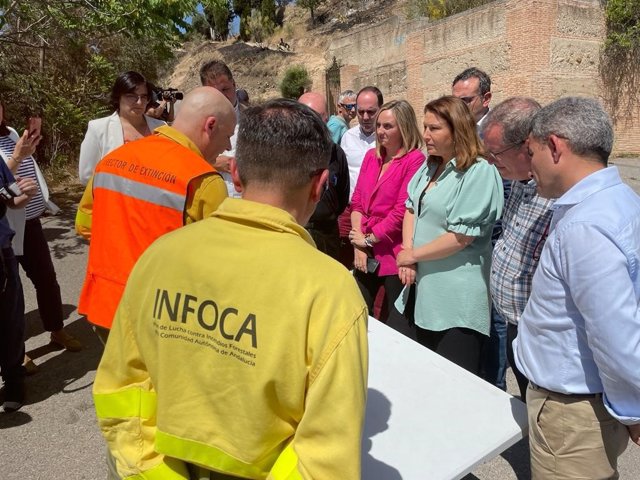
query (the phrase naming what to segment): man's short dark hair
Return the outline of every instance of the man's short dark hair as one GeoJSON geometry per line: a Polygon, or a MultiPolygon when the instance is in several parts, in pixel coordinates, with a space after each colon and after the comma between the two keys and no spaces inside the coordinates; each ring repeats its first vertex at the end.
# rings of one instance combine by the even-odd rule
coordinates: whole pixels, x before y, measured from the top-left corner
{"type": "Polygon", "coordinates": [[[294,190],[308,185],[312,177],[328,166],[332,148],[332,142],[328,129],[318,114],[306,106],[292,100],[284,99],[275,99],[258,106],[251,107],[241,113],[239,125],[236,159],[240,179],[244,186],[254,183],[277,186],[285,191],[294,190]]]}
{"type": "Polygon", "coordinates": [[[356,98],[356,102],[357,104],[357,100],[362,93],[370,92],[375,94],[377,98],[378,102],[378,107],[381,107],[384,103],[383,95],[382,93],[377,87],[373,86],[364,86],[358,93],[356,98]]]}
{"type": "Polygon", "coordinates": [[[467,80],[471,78],[477,78],[479,81],[479,94],[484,95],[491,91],[491,80],[488,74],[481,70],[475,67],[472,67],[465,70],[455,77],[454,81],[452,82],[452,86],[461,81],[467,80]]]}
{"type": "Polygon", "coordinates": [[[214,81],[220,76],[224,75],[231,81],[233,81],[233,76],[228,66],[223,62],[219,60],[213,60],[206,63],[201,67],[200,72],[200,76],[201,84],[205,86],[214,81]]]}
{"type": "Polygon", "coordinates": [[[593,158],[606,166],[613,147],[614,135],[612,121],[600,103],[595,99],[583,97],[564,97],[549,104],[537,112],[532,121],[530,136],[541,142],[546,142],[552,134],[564,139],[573,153],[580,156],[593,158]]]}
{"type": "Polygon", "coordinates": [[[498,125],[502,127],[502,142],[505,146],[518,144],[524,142],[527,138],[531,129],[532,120],[537,112],[541,109],[541,105],[532,98],[524,97],[511,97],[498,104],[494,109],[490,110],[482,124],[482,136],[490,128],[494,125],[498,125]]]}

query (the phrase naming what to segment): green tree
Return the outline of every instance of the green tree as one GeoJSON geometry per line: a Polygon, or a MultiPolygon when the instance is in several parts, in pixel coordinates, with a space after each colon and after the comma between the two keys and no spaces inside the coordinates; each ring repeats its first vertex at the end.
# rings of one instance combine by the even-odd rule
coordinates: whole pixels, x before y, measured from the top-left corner
{"type": "Polygon", "coordinates": [[[233,0],[233,11],[236,16],[240,18],[239,31],[240,38],[244,41],[248,41],[250,39],[250,35],[248,25],[248,20],[251,14],[252,5],[251,4],[251,0],[233,0]]]}
{"type": "Polygon", "coordinates": [[[604,99],[615,123],[623,118],[630,119],[640,106],[640,0],[608,0],[605,5],[606,35],[600,58],[600,74],[604,87],[604,99]]]}
{"type": "Polygon", "coordinates": [[[284,16],[286,7],[292,0],[276,0],[276,5],[277,9],[276,10],[275,23],[278,27],[282,27],[284,22],[284,16]]]}
{"type": "Polygon", "coordinates": [[[268,18],[263,17],[260,11],[254,9],[248,19],[246,27],[250,37],[252,39],[256,42],[261,43],[265,41],[267,36],[271,35],[275,29],[274,23],[268,18]]]}
{"type": "Polygon", "coordinates": [[[297,3],[298,6],[305,8],[309,10],[312,23],[312,25],[315,25],[316,18],[315,17],[315,12],[320,5],[325,1],[323,0],[298,0],[297,3]]]}
{"type": "MultiPolygon", "coordinates": [[[[274,0],[262,0],[261,4],[260,11],[262,17],[263,23],[266,26],[270,24],[275,29],[276,15],[276,6],[274,0]]],[[[272,33],[273,29],[269,32],[272,33]]]]}
{"type": "Polygon", "coordinates": [[[22,130],[26,116],[36,113],[43,116],[43,139],[37,152],[40,161],[57,163],[76,162],[79,147],[89,120],[105,114],[110,110],[107,100],[108,93],[118,72],[136,69],[153,82],[164,73],[163,69],[173,57],[172,48],[179,43],[186,23],[184,17],[195,12],[196,0],[176,0],[169,2],[154,0],[121,1],[111,0],[57,1],[35,0],[0,0],[0,91],[10,124],[22,130]]]}
{"type": "Polygon", "coordinates": [[[229,33],[229,25],[234,16],[234,12],[231,3],[227,0],[208,0],[202,3],[206,18],[215,32],[215,39],[220,40],[226,40],[229,33]]]}
{"type": "Polygon", "coordinates": [[[190,25],[186,33],[186,40],[195,41],[205,39],[211,39],[211,29],[212,27],[204,13],[197,12],[197,13],[193,15],[190,25]]]}
{"type": "Polygon", "coordinates": [[[293,65],[286,70],[280,85],[280,90],[283,97],[295,99],[299,98],[311,85],[311,80],[305,67],[300,65],[293,65]]]}

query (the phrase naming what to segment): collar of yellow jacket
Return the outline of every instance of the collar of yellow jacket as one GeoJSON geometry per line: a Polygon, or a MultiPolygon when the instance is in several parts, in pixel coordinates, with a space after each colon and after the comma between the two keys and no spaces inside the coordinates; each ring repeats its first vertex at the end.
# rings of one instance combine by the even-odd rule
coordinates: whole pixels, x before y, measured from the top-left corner
{"type": "Polygon", "coordinates": [[[246,224],[252,224],[257,228],[268,228],[274,231],[293,234],[299,236],[312,246],[316,246],[314,241],[306,229],[298,223],[290,213],[280,208],[266,204],[243,199],[231,198],[226,198],[219,207],[211,216],[232,221],[240,221],[246,224]]]}
{"type": "Polygon", "coordinates": [[[191,150],[195,153],[201,157],[203,157],[202,153],[196,145],[184,134],[176,129],[172,127],[167,125],[163,125],[155,129],[154,132],[156,134],[170,139],[191,150]]]}

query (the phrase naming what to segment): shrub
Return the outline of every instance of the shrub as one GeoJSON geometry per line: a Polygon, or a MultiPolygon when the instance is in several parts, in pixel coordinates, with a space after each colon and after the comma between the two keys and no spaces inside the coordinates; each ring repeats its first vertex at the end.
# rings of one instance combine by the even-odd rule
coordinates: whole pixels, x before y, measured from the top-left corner
{"type": "Polygon", "coordinates": [[[283,97],[287,98],[296,99],[304,93],[306,89],[310,87],[311,83],[309,75],[305,67],[300,65],[295,65],[290,67],[286,70],[283,78],[280,84],[280,90],[283,97]]]}

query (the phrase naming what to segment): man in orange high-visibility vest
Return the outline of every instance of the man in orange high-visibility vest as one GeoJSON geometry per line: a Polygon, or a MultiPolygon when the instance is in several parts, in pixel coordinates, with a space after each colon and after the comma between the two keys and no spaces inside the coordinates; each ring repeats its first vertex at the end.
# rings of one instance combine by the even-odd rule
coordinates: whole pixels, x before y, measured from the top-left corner
{"type": "Polygon", "coordinates": [[[97,165],[92,182],[93,208],[89,257],[86,276],[79,301],[79,312],[95,325],[109,330],[129,274],[138,258],[151,243],[159,237],[184,225],[204,218],[216,209],[228,194],[221,177],[211,165],[219,153],[229,148],[229,139],[233,134],[236,122],[233,106],[220,92],[210,87],[199,87],[186,95],[173,125],[159,127],[150,136],[128,143],[106,155],[97,165]]]}

